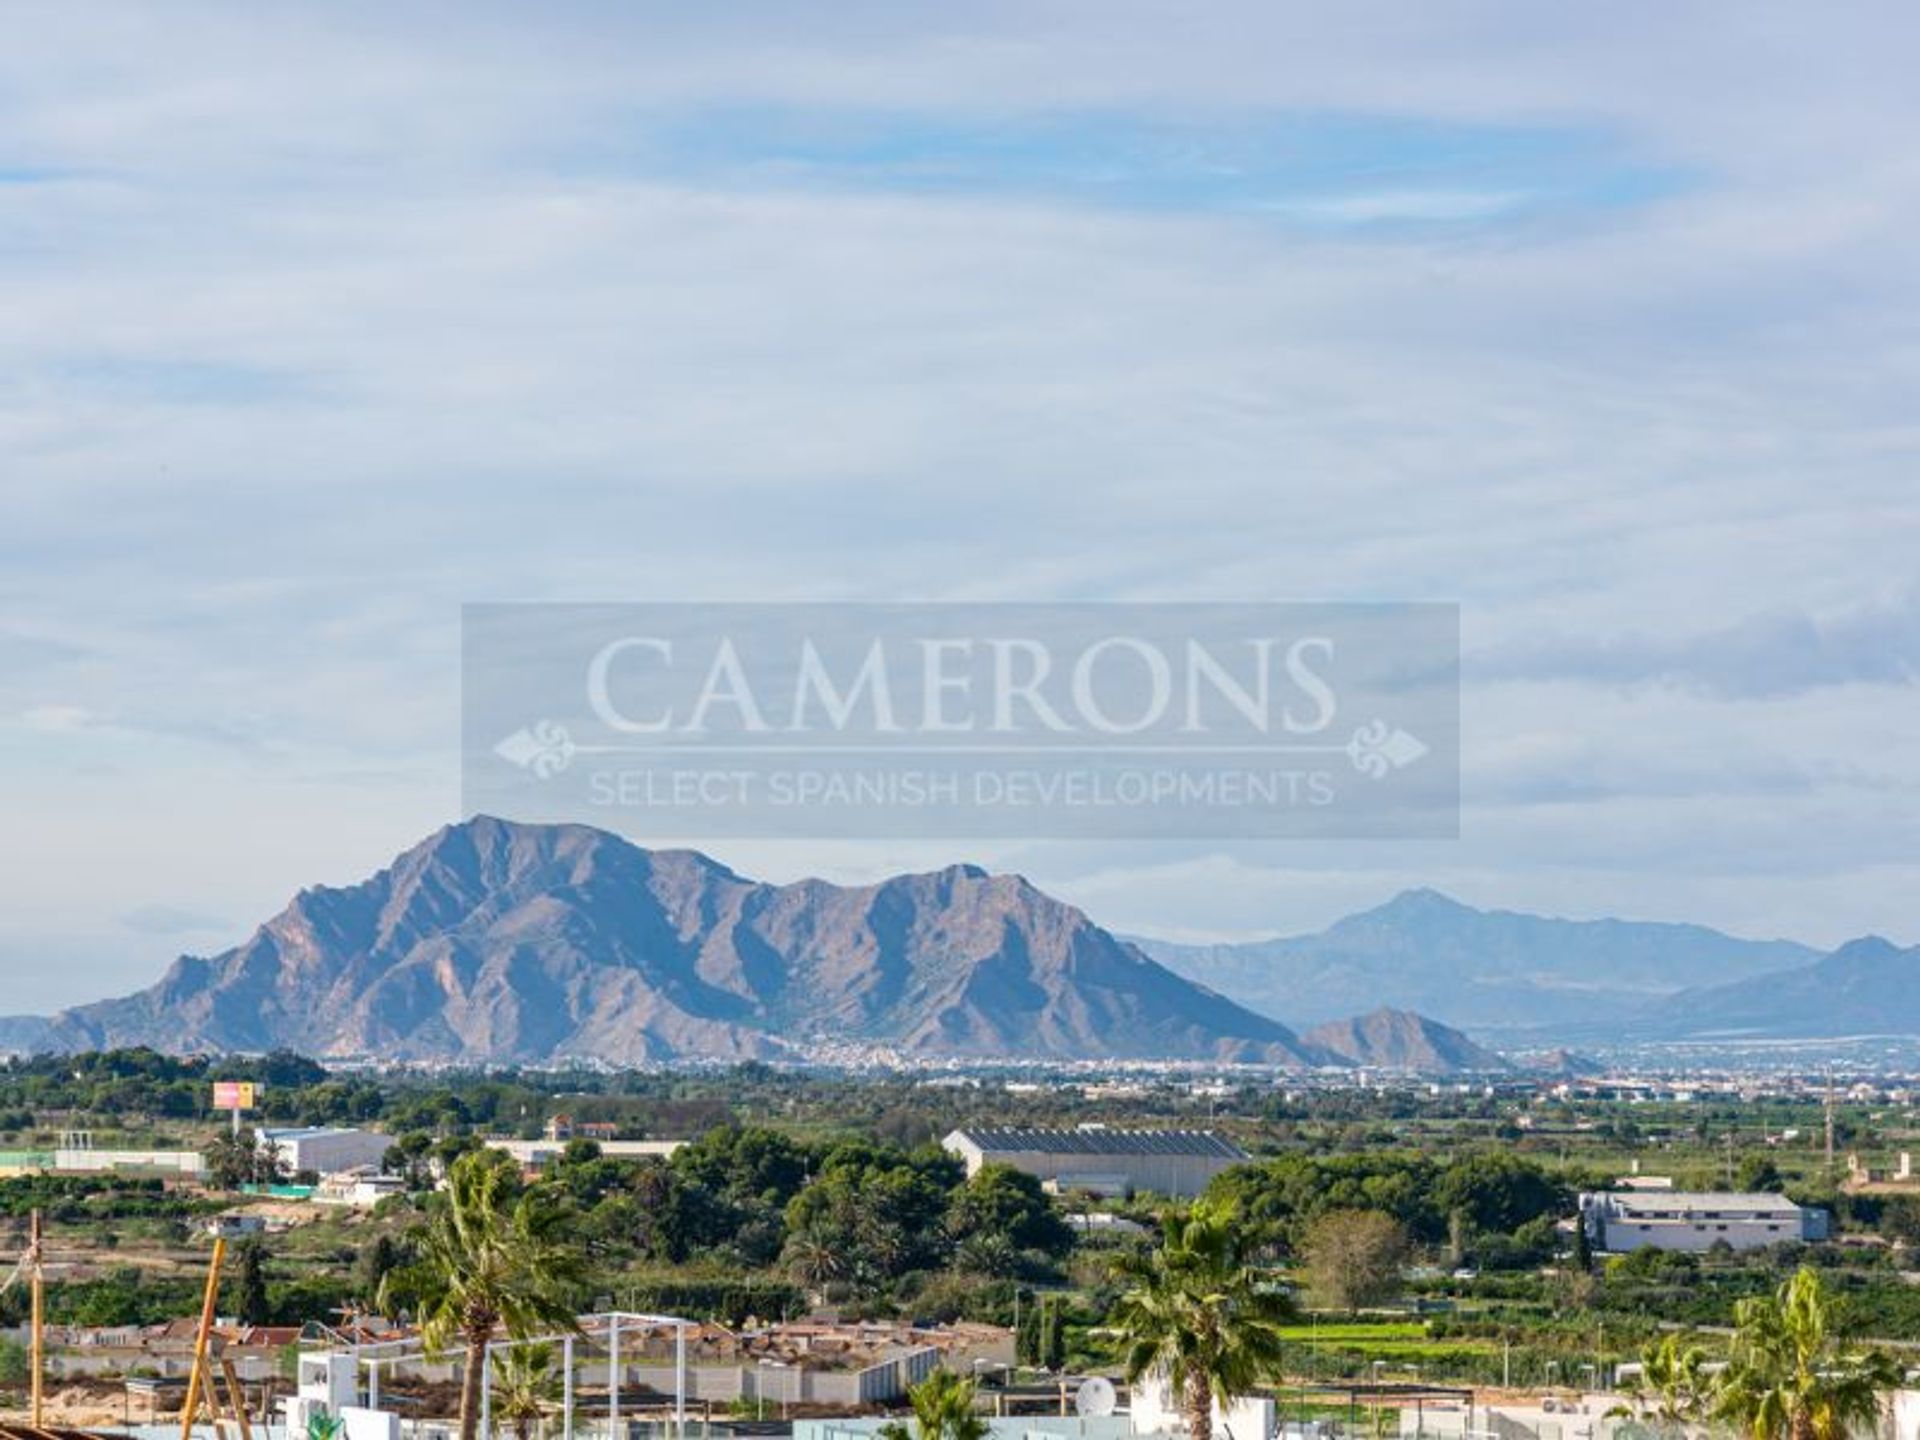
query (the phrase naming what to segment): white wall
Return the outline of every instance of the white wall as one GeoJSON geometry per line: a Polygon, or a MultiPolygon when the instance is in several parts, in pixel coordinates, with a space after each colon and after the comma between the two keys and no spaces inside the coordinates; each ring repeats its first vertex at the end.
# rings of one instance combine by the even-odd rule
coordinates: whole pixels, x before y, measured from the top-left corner
{"type": "Polygon", "coordinates": [[[372,1131],[342,1130],[318,1135],[296,1136],[267,1132],[261,1135],[261,1145],[273,1144],[283,1165],[290,1172],[311,1171],[324,1175],[365,1166],[379,1166],[394,1140],[391,1136],[372,1131]]]}
{"type": "Polygon", "coordinates": [[[63,1172],[93,1172],[126,1169],[163,1170],[189,1175],[199,1175],[206,1169],[203,1157],[196,1152],[164,1150],[123,1150],[59,1149],[54,1152],[54,1169],[63,1172]]]}
{"type": "MultiPolygon", "coordinates": [[[[1136,1433],[1165,1431],[1185,1425],[1184,1410],[1177,1397],[1169,1397],[1163,1376],[1147,1376],[1131,1387],[1129,1409],[1136,1433]]],[[[1224,1435],[1229,1429],[1235,1440],[1267,1440],[1275,1434],[1276,1416],[1274,1400],[1262,1397],[1240,1397],[1224,1411],[1216,1397],[1211,1408],[1215,1435],[1224,1435]]]]}

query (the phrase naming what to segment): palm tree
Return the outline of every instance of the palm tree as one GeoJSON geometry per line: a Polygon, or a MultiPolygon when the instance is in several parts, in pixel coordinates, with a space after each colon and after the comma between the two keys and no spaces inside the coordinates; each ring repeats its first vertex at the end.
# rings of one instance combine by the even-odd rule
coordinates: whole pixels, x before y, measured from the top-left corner
{"type": "Polygon", "coordinates": [[[975,1382],[943,1368],[935,1370],[907,1392],[914,1420],[911,1427],[898,1421],[890,1421],[878,1431],[880,1440],[986,1440],[991,1428],[987,1420],[974,1410],[975,1382]]]}
{"type": "Polygon", "coordinates": [[[1676,1331],[1641,1348],[1641,1376],[1631,1390],[1631,1405],[1616,1413],[1629,1414],[1654,1428],[1660,1435],[1679,1435],[1703,1417],[1707,1399],[1704,1350],[1676,1331]]]}
{"type": "Polygon", "coordinates": [[[787,1244],[783,1258],[789,1272],[800,1284],[816,1292],[847,1276],[849,1269],[846,1255],[840,1247],[824,1236],[809,1231],[794,1234],[787,1244]]]}
{"type": "Polygon", "coordinates": [[[515,1346],[493,1356],[492,1413],[511,1425],[517,1440],[530,1440],[536,1425],[563,1395],[563,1383],[555,1347],[549,1343],[532,1343],[515,1346]]]}
{"type": "Polygon", "coordinates": [[[1003,1234],[975,1234],[964,1239],[955,1247],[953,1257],[955,1268],[963,1274],[990,1279],[1016,1278],[1022,1270],[1025,1257],[1009,1237],[1003,1234]]]}
{"type": "Polygon", "coordinates": [[[1846,1440],[1857,1429],[1873,1429],[1880,1420],[1887,1395],[1901,1384],[1901,1369],[1882,1351],[1853,1349],[1846,1344],[1837,1302],[1814,1269],[1802,1267],[1771,1295],[1738,1302],[1729,1364],[1714,1392],[1713,1414],[1735,1425],[1753,1440],[1846,1440]]]}
{"type": "Polygon", "coordinates": [[[429,1354],[441,1354],[456,1341],[465,1346],[459,1440],[476,1440],[488,1344],[503,1325],[509,1336],[578,1329],[571,1298],[585,1277],[581,1252],[557,1236],[561,1215],[538,1185],[519,1192],[517,1177],[506,1158],[485,1150],[461,1157],[449,1171],[447,1195],[432,1212],[418,1240],[416,1261],[382,1280],[381,1307],[391,1310],[397,1300],[411,1301],[417,1309],[422,1340],[429,1354]]]}
{"type": "Polygon", "coordinates": [[[1157,1250],[1126,1255],[1116,1261],[1116,1274],[1131,1285],[1115,1306],[1112,1322],[1124,1335],[1126,1376],[1131,1384],[1152,1373],[1164,1374],[1171,1394],[1186,1412],[1188,1440],[1212,1440],[1212,1402],[1226,1404],[1281,1374],[1282,1326],[1294,1316],[1294,1305],[1284,1293],[1261,1281],[1251,1265],[1248,1230],[1232,1212],[1197,1206],[1184,1218],[1169,1215],[1163,1225],[1164,1241],[1157,1250]]]}

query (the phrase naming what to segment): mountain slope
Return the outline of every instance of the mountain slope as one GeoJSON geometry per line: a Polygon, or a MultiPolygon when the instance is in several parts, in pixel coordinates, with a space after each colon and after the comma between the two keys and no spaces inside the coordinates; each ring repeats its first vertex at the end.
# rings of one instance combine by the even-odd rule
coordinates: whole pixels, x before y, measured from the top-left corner
{"type": "Polygon", "coordinates": [[[1135,942],[1166,966],[1253,1009],[1308,1024],[1360,1013],[1384,1003],[1478,1032],[1578,1031],[1582,1028],[1640,1014],[1649,1001],[1689,986],[1721,984],[1805,965],[1819,953],[1788,941],[1745,941],[1700,926],[1608,920],[1574,921],[1469,907],[1431,890],[1411,890],[1376,908],[1343,919],[1322,932],[1233,945],[1187,946],[1138,938],[1135,942]]]}
{"type": "Polygon", "coordinates": [[[1022,879],[961,866],[850,889],[810,880],[783,887],[753,882],[692,851],[648,851],[592,827],[523,825],[483,817],[443,829],[358,886],[308,889],[240,946],[212,958],[183,957],[148,991],[63,1012],[36,1033],[33,1021],[14,1022],[14,1032],[57,1050],[143,1044],[170,1050],[262,1050],[283,1046],[310,1054],[479,1063],[587,1059],[618,1064],[692,1058],[780,1058],[848,1045],[886,1046],[913,1054],[1054,1059],[1185,1058],[1300,1064],[1313,1058],[1288,1028],[1177,976],[1022,879]]]}
{"type": "Polygon", "coordinates": [[[1302,1035],[1304,1043],[1331,1053],[1355,1065],[1431,1075],[1499,1071],[1511,1068],[1503,1057],[1475,1043],[1462,1032],[1412,1012],[1383,1007],[1361,1016],[1317,1026],[1302,1035]]]}
{"type": "Polygon", "coordinates": [[[1671,1036],[1809,1038],[1920,1033],[1920,945],[1904,949],[1883,938],[1870,935],[1851,942],[1808,965],[1760,979],[1689,990],[1647,1020],[1671,1036]]]}

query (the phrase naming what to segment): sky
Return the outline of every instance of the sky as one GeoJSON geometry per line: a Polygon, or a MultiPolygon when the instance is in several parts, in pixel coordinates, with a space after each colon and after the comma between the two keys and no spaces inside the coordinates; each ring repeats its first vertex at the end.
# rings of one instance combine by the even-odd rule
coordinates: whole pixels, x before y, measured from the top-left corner
{"type": "Polygon", "coordinates": [[[854,881],[964,858],[1025,873],[1116,929],[1194,939],[1299,932],[1422,884],[1487,907],[1674,920],[1830,945],[1869,930],[1920,942],[1920,162],[1915,9],[1895,4],[966,4],[19,4],[7,6],[0,64],[0,963],[10,1012],[42,1011],[143,985],[174,956],[233,945],[305,885],[356,881],[459,812],[459,605],[474,600],[1448,600],[1463,608],[1463,810],[1458,841],[747,843],[712,847],[744,873],[854,881]]]}

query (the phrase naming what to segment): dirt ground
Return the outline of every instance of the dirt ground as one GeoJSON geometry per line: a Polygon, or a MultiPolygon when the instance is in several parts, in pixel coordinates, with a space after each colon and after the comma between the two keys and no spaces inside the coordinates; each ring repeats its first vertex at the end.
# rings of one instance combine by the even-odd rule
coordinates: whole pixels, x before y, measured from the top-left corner
{"type": "MultiPolygon", "coordinates": [[[[54,1427],[85,1428],[122,1425],[127,1413],[124,1388],[118,1381],[72,1381],[50,1386],[43,1397],[44,1420],[54,1427]]],[[[25,1424],[31,1419],[27,1393],[8,1391],[0,1405],[0,1420],[25,1424]]]]}
{"type": "Polygon", "coordinates": [[[318,1206],[306,1201],[277,1199],[262,1197],[243,1197],[235,1203],[234,1209],[244,1209],[246,1213],[286,1222],[289,1226],[298,1227],[337,1217],[355,1218],[355,1213],[328,1206],[318,1206]]]}

